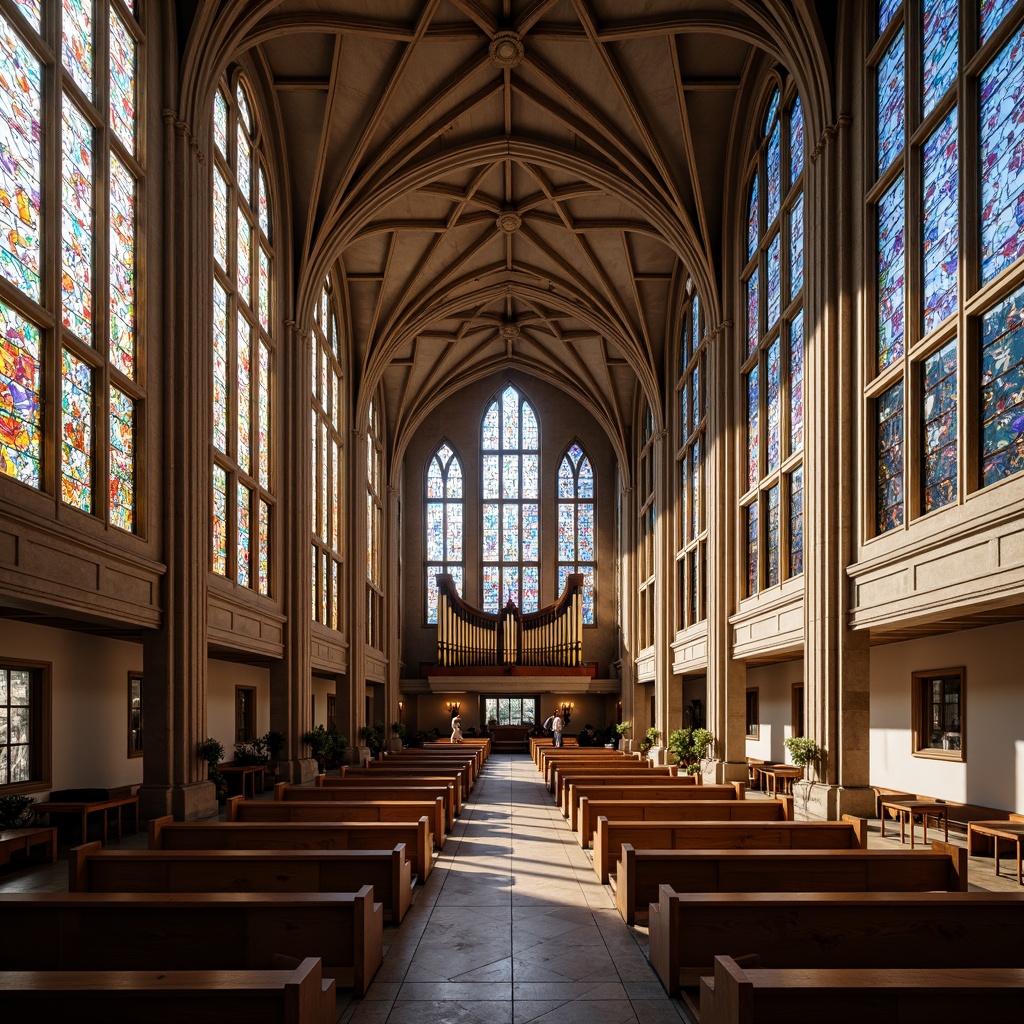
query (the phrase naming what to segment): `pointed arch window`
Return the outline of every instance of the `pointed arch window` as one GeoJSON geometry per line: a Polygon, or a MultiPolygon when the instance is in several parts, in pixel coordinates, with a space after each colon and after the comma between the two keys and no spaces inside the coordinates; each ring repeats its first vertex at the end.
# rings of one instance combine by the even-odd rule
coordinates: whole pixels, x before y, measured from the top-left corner
{"type": "Polygon", "coordinates": [[[508,384],[486,407],[481,430],[482,468],[482,586],[484,611],[496,613],[511,599],[524,613],[536,611],[539,604],[539,424],[533,407],[514,385],[508,384]]]}
{"type": "Polygon", "coordinates": [[[747,263],[744,273],[746,317],[742,375],[746,409],[746,460],[741,475],[740,512],[746,535],[746,595],[752,595],[803,572],[803,502],[804,204],[803,200],[804,126],[801,102],[791,84],[773,89],[767,101],[747,191],[745,238],[747,263]]]}
{"type": "Polygon", "coordinates": [[[573,442],[560,460],[557,479],[558,503],[558,576],[556,594],[560,596],[564,592],[569,573],[582,573],[585,578],[583,597],[583,625],[594,625],[596,621],[595,588],[596,543],[595,522],[595,478],[591,461],[579,444],[573,442]]]}
{"type": "Polygon", "coordinates": [[[436,575],[443,573],[451,575],[460,596],[464,595],[463,498],[463,473],[461,463],[453,448],[447,441],[443,441],[432,456],[426,470],[425,533],[424,545],[426,560],[425,576],[427,620],[428,624],[437,624],[438,598],[436,575]]]}
{"type": "Polygon", "coordinates": [[[224,84],[215,94],[213,109],[213,243],[214,265],[213,298],[213,470],[212,567],[214,573],[265,596],[270,593],[270,544],[274,499],[271,487],[271,380],[277,347],[272,334],[274,264],[271,242],[270,197],[258,121],[243,76],[239,76],[232,91],[224,84]]]}
{"type": "Polygon", "coordinates": [[[131,5],[40,4],[37,0],[22,0],[0,15],[0,107],[4,130],[0,135],[0,187],[7,198],[0,211],[0,473],[61,498],[64,503],[129,533],[139,530],[140,483],[135,448],[147,393],[140,368],[139,285],[135,256],[142,226],[139,199],[144,183],[145,153],[138,130],[137,100],[144,53],[143,36],[131,5]],[[44,109],[44,97],[59,111],[51,133],[44,109]],[[49,286],[42,269],[51,258],[58,287],[49,286]],[[55,409],[52,438],[45,407],[55,409]]]}
{"type": "Polygon", "coordinates": [[[337,631],[343,622],[344,514],[346,396],[343,351],[334,304],[334,290],[328,279],[324,284],[314,311],[312,331],[311,428],[311,462],[312,558],[311,575],[312,619],[337,631]]]}

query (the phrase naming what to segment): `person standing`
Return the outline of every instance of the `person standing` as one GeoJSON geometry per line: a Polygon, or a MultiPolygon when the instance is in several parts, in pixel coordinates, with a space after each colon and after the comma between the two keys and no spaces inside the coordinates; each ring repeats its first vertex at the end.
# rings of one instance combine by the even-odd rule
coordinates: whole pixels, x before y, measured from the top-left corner
{"type": "Polygon", "coordinates": [[[461,743],[463,742],[463,737],[461,729],[461,718],[459,714],[456,714],[452,719],[451,723],[452,729],[450,741],[452,744],[461,743]]]}
{"type": "Polygon", "coordinates": [[[560,712],[556,712],[552,719],[551,726],[554,737],[554,747],[562,747],[562,732],[564,725],[560,712]]]}

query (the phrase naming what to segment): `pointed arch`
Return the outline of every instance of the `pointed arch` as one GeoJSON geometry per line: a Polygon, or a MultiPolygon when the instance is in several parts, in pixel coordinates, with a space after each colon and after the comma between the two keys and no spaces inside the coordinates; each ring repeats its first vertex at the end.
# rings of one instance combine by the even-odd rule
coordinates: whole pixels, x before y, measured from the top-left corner
{"type": "Polygon", "coordinates": [[[438,608],[436,575],[443,573],[451,575],[460,596],[465,596],[464,582],[465,554],[463,539],[464,527],[464,473],[462,463],[454,446],[447,438],[443,438],[427,462],[424,475],[424,515],[425,606],[427,624],[436,624],[438,608]]]}

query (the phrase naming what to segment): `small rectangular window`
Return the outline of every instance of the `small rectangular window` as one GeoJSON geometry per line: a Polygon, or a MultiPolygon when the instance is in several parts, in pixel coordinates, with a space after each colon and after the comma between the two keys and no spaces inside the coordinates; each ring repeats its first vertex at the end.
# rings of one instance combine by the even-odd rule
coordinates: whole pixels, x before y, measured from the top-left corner
{"type": "Polygon", "coordinates": [[[791,715],[792,731],[792,736],[805,736],[805,718],[804,687],[804,683],[795,683],[792,687],[792,711],[791,715]]]}
{"type": "Polygon", "coordinates": [[[17,794],[51,788],[51,667],[48,663],[19,661],[13,662],[0,660],[0,792],[17,794]]]}
{"type": "Polygon", "coordinates": [[[755,688],[746,689],[746,735],[747,739],[759,739],[759,690],[755,688]]]}
{"type": "Polygon", "coordinates": [[[236,724],[235,743],[250,743],[256,738],[256,689],[253,687],[235,686],[235,712],[236,724]]]}
{"type": "Polygon", "coordinates": [[[917,756],[965,762],[965,668],[959,667],[925,672],[915,672],[912,678],[913,730],[913,754],[917,756]]]}
{"type": "Polygon", "coordinates": [[[128,758],[143,757],[143,716],[142,693],[142,676],[138,673],[129,673],[128,680],[128,758]]]}

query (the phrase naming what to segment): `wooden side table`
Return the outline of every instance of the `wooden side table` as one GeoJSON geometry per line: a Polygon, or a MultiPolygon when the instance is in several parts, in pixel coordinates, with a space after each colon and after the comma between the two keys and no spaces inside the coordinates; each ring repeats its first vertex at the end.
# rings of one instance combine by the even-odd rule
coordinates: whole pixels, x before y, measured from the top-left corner
{"type": "Polygon", "coordinates": [[[975,854],[977,847],[977,836],[992,838],[995,874],[999,876],[999,841],[1003,840],[1016,846],[1016,864],[1018,885],[1024,884],[1022,876],[1022,840],[1024,840],[1024,821],[984,821],[968,823],[968,854],[975,854]]]}
{"type": "Polygon", "coordinates": [[[910,831],[910,845],[913,850],[915,846],[914,817],[920,815],[922,822],[922,842],[927,842],[927,830],[929,818],[935,817],[936,827],[941,819],[944,830],[944,840],[948,843],[948,806],[945,802],[925,800],[906,799],[902,800],[881,801],[880,806],[881,827],[880,832],[881,837],[885,837],[886,812],[891,809],[900,820],[900,842],[905,843],[905,824],[909,821],[910,831]]]}

